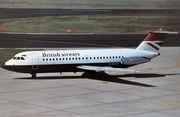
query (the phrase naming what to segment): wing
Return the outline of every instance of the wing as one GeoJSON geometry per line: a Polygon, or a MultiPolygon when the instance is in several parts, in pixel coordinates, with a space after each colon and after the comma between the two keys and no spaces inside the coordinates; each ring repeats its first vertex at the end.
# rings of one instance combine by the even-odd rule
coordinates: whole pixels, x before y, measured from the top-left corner
{"type": "Polygon", "coordinates": [[[134,73],[135,72],[139,72],[141,71],[137,71],[132,69],[122,68],[115,68],[107,66],[102,66],[104,67],[100,66],[89,66],[83,65],[81,66],[77,66],[77,68],[85,70],[93,71],[100,72],[107,72],[105,71],[109,72],[107,71],[112,72],[110,71],[117,72],[129,72],[134,73]]]}

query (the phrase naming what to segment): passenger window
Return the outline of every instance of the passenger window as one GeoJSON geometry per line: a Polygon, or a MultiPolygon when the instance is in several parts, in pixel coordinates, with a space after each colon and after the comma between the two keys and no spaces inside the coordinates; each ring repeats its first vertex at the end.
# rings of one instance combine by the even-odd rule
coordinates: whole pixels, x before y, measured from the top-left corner
{"type": "Polygon", "coordinates": [[[55,59],[58,60],[58,58],[55,59]]]}

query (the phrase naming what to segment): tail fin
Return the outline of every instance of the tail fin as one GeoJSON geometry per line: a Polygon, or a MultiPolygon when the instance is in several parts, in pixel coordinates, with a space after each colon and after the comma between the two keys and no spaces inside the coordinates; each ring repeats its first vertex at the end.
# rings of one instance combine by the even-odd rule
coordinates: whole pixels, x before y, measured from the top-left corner
{"type": "Polygon", "coordinates": [[[138,50],[142,50],[154,52],[158,52],[160,48],[168,34],[179,34],[178,32],[174,32],[162,30],[150,30],[148,35],[143,41],[136,49],[138,50]]]}

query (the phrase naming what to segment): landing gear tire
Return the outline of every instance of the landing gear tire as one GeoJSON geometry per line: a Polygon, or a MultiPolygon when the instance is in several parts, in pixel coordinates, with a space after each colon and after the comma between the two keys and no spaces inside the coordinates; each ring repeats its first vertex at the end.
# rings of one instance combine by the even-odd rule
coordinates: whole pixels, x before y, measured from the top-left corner
{"type": "Polygon", "coordinates": [[[88,73],[91,74],[89,75],[93,77],[97,76],[97,72],[96,71],[92,71],[88,73]]]}
{"type": "Polygon", "coordinates": [[[36,73],[32,73],[31,76],[32,74],[32,78],[36,78],[36,73]]]}
{"type": "Polygon", "coordinates": [[[97,79],[102,79],[106,78],[106,73],[104,72],[100,72],[93,71],[89,72],[90,74],[90,76],[95,77],[99,78],[97,79]]]}

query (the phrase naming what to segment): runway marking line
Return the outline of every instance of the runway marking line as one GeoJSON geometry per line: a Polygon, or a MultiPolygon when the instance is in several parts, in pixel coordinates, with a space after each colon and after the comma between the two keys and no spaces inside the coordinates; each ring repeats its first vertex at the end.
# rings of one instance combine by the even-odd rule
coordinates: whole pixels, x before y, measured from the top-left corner
{"type": "Polygon", "coordinates": [[[164,101],[163,104],[170,106],[180,106],[180,103],[178,102],[171,101],[167,100],[169,101],[164,101]]]}

